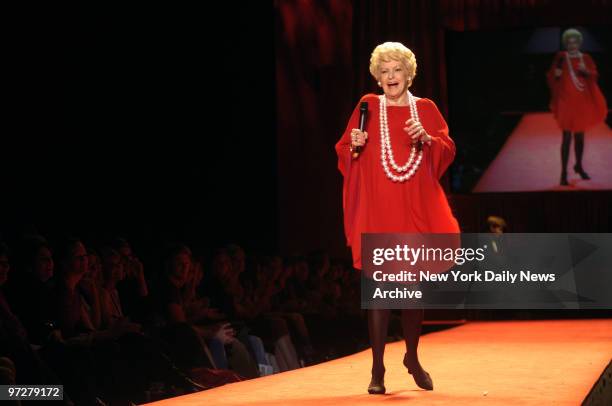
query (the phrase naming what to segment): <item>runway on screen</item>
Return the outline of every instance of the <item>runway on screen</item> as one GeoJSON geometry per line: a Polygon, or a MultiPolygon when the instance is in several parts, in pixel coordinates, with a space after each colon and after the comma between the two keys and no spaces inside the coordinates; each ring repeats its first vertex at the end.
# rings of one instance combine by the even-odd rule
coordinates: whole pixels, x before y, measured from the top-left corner
{"type": "MultiPolygon", "coordinates": [[[[385,355],[386,373],[385,382],[387,395],[370,395],[365,392],[370,379],[371,355],[369,350],[346,357],[309,367],[247,381],[227,385],[210,390],[153,403],[157,405],[279,405],[378,405],[382,404],[439,405],[581,405],[612,359],[612,318],[587,320],[471,322],[458,327],[422,336],[419,351],[422,365],[431,374],[434,384],[434,391],[425,391],[418,388],[401,363],[405,349],[402,341],[387,344],[385,355]]],[[[608,378],[607,386],[598,385],[591,394],[609,390],[611,386],[608,378]]],[[[609,367],[605,377],[611,373],[609,367]]]]}
{"type": "Polygon", "coordinates": [[[555,191],[608,190],[612,189],[612,170],[610,170],[610,160],[612,156],[612,130],[603,122],[585,133],[585,147],[583,159],[583,167],[592,180],[582,180],[573,170],[575,160],[573,139],[568,166],[568,178],[570,185],[560,186],[561,161],[560,152],[562,135],[551,113],[530,113],[524,115],[497,155],[479,180],[473,191],[480,192],[555,191]]]}

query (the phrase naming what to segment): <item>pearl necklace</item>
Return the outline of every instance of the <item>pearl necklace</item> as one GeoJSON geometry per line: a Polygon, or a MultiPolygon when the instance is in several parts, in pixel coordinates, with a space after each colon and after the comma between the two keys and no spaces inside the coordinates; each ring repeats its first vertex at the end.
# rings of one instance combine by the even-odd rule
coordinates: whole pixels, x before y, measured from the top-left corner
{"type": "MultiPolygon", "coordinates": [[[[395,161],[391,143],[387,117],[387,102],[384,94],[378,97],[380,102],[379,115],[381,142],[381,160],[382,166],[387,177],[394,182],[403,182],[411,178],[417,170],[422,160],[423,150],[419,151],[415,162],[414,158],[417,154],[416,144],[412,144],[410,156],[407,163],[400,167],[395,161]],[[390,170],[389,165],[396,171],[400,173],[408,172],[400,176],[396,175],[390,170]]],[[[416,122],[420,122],[416,105],[416,99],[408,90],[408,103],[410,107],[411,115],[412,119],[416,122]]]]}
{"type": "MultiPolygon", "coordinates": [[[[566,52],[566,57],[568,68],[572,82],[578,91],[584,91],[585,86],[583,82],[580,81],[576,75],[572,64],[570,59],[569,52],[566,52]]],[[[580,63],[584,65],[583,55],[581,52],[577,52],[580,59],[580,63]]]]}

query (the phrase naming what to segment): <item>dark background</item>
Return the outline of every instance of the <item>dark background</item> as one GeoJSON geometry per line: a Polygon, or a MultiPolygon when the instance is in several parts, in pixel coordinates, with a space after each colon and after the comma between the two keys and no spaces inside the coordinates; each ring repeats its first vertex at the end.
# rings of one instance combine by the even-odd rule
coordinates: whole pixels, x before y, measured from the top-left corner
{"type": "Polygon", "coordinates": [[[163,240],[183,240],[203,251],[234,240],[252,249],[270,250],[276,247],[276,159],[273,92],[274,84],[272,4],[242,4],[239,12],[223,7],[198,7],[156,3],[90,3],[65,5],[44,3],[11,9],[11,40],[9,109],[2,144],[0,166],[3,179],[0,230],[8,240],[31,228],[53,239],[72,233],[95,243],[116,234],[125,235],[142,251],[156,250],[163,240]]]}
{"type": "MultiPolygon", "coordinates": [[[[21,232],[34,229],[51,238],[74,233],[94,243],[116,234],[127,236],[140,255],[156,251],[164,240],[182,240],[204,253],[230,241],[244,245],[248,252],[278,252],[285,254],[323,249],[338,257],[348,257],[342,229],[341,184],[334,148],[360,95],[378,90],[367,69],[372,48],[385,41],[401,41],[415,51],[419,65],[413,92],[435,101],[447,120],[456,107],[451,93],[454,68],[447,54],[453,33],[479,34],[513,32],[541,27],[602,26],[612,24],[611,1],[450,1],[346,0],[307,2],[281,0],[232,4],[86,3],[72,6],[47,3],[19,5],[3,14],[10,24],[5,122],[1,149],[0,231],[9,242],[21,232]]],[[[532,232],[611,231],[610,192],[565,194],[448,194],[463,231],[480,231],[487,215],[498,214],[510,222],[509,231],[532,232]]],[[[460,145],[466,141],[451,128],[451,134],[460,145]]],[[[444,185],[451,192],[451,177],[446,177],[444,185]]]]}

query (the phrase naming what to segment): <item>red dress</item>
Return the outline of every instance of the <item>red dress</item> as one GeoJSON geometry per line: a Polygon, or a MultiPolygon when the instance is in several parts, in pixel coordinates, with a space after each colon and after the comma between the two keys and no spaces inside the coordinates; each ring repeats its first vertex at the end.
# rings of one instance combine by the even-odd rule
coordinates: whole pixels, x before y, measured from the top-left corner
{"type": "Polygon", "coordinates": [[[578,81],[584,84],[584,90],[580,92],[573,82],[567,65],[566,50],[557,53],[547,74],[547,79],[551,92],[550,108],[561,129],[573,132],[583,132],[591,127],[604,121],[607,114],[606,101],[597,84],[598,76],[597,68],[589,54],[582,53],[584,63],[589,75],[583,76],[579,72],[580,57],[569,58],[578,81]],[[558,66],[563,72],[559,78],[555,78],[554,71],[558,66]]]}
{"type": "MultiPolygon", "coordinates": [[[[387,178],[381,163],[381,152],[379,114],[379,97],[369,93],[361,99],[369,104],[368,118],[365,130],[368,134],[368,139],[359,157],[353,160],[350,153],[351,130],[359,127],[359,103],[354,110],[344,133],[335,147],[339,158],[338,167],[344,178],[343,187],[344,228],[348,247],[351,245],[354,267],[362,270],[361,257],[361,233],[459,233],[459,227],[457,221],[453,215],[439,180],[454,158],[456,146],[448,134],[448,127],[436,106],[430,99],[418,99],[416,104],[421,124],[432,138],[431,145],[424,144],[422,162],[413,177],[402,183],[396,183],[387,178]]],[[[387,106],[389,132],[395,160],[399,165],[403,165],[408,161],[411,145],[409,137],[403,129],[411,115],[409,106],[387,106]]]]}

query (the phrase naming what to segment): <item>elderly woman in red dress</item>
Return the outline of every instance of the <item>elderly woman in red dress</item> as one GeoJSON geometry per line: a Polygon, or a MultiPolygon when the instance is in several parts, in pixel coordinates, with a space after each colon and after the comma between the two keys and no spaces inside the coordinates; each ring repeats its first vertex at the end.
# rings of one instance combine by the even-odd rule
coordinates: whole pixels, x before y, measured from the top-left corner
{"type": "MultiPolygon", "coordinates": [[[[376,47],[371,56],[370,71],[384,92],[380,95],[366,94],[360,102],[368,102],[369,116],[363,132],[359,130],[360,103],[355,108],[342,137],[335,147],[339,158],[338,166],[344,178],[343,191],[344,224],[347,243],[352,249],[354,266],[361,270],[361,233],[459,233],[458,224],[452,213],[439,180],[454,158],[455,146],[448,134],[448,126],[432,100],[415,97],[409,90],[415,76],[417,64],[413,52],[400,43],[388,42],[376,47]]],[[[372,394],[385,394],[384,379],[385,369],[383,359],[390,309],[369,309],[368,320],[373,359],[372,379],[367,391],[372,394]]],[[[407,350],[403,362],[419,387],[429,390],[434,389],[431,377],[418,362],[417,349],[423,317],[423,309],[403,309],[401,315],[407,350]]]]}
{"type": "Polygon", "coordinates": [[[568,185],[567,172],[567,165],[571,140],[571,134],[574,133],[576,163],[573,170],[579,174],[581,178],[586,180],[591,179],[583,168],[582,159],[584,148],[584,134],[587,129],[605,120],[607,113],[606,102],[597,84],[598,74],[596,66],[589,54],[580,52],[580,47],[582,43],[582,35],[577,29],[568,29],[562,35],[562,41],[567,50],[557,53],[547,74],[548,83],[551,90],[551,98],[550,107],[563,133],[561,152],[562,169],[560,185],[568,185]]]}

